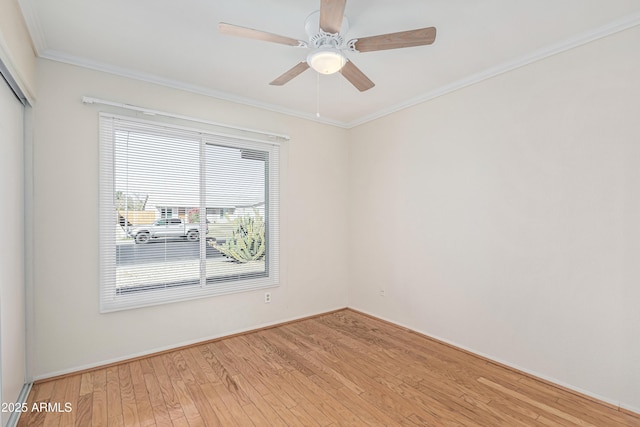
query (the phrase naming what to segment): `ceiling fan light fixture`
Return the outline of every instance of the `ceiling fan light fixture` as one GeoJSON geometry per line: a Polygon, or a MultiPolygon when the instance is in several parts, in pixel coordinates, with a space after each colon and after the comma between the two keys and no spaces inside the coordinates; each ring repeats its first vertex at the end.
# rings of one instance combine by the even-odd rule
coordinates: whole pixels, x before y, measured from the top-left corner
{"type": "Polygon", "coordinates": [[[346,64],[346,58],[339,49],[332,47],[321,47],[308,54],[307,58],[307,62],[309,66],[319,73],[327,75],[336,73],[346,64]]]}

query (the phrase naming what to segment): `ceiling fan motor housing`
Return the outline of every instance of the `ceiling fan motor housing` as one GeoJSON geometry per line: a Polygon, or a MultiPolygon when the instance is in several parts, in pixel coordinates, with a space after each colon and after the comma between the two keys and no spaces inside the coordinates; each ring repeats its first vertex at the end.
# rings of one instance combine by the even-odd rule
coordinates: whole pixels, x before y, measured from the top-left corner
{"type": "Polygon", "coordinates": [[[342,48],[344,44],[344,39],[342,35],[347,31],[349,26],[347,17],[343,17],[341,29],[340,33],[328,33],[319,27],[319,10],[306,17],[305,29],[309,37],[309,46],[312,50],[307,57],[307,62],[310,67],[322,74],[332,74],[338,71],[343,67],[347,60],[342,52],[342,48]]]}
{"type": "Polygon", "coordinates": [[[309,39],[310,46],[314,48],[319,48],[327,46],[338,49],[343,45],[344,39],[340,33],[333,34],[324,32],[323,30],[318,30],[320,31],[309,39]]]}

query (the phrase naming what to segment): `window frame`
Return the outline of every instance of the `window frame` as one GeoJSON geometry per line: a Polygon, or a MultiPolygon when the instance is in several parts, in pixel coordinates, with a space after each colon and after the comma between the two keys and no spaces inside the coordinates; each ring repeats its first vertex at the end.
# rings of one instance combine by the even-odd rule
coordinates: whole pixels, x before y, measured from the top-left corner
{"type": "MultiPolygon", "coordinates": [[[[279,260],[280,224],[280,149],[278,141],[254,139],[243,136],[231,135],[156,121],[147,120],[101,112],[99,116],[99,144],[100,196],[99,217],[100,233],[99,237],[100,269],[100,312],[105,313],[207,297],[274,287],[279,286],[280,276],[279,260]],[[233,279],[217,278],[213,280],[207,277],[205,264],[206,260],[206,239],[200,239],[200,279],[198,285],[167,287],[160,289],[142,287],[139,292],[119,292],[116,287],[115,279],[116,275],[116,229],[118,225],[113,219],[115,208],[115,128],[122,124],[127,125],[140,126],[163,133],[183,132],[200,135],[200,210],[206,212],[206,171],[206,157],[205,152],[207,144],[218,145],[245,150],[259,151],[266,154],[265,175],[265,214],[267,250],[265,258],[265,273],[248,277],[238,275],[233,279]]],[[[200,216],[200,230],[206,227],[207,215],[200,216]]]]}

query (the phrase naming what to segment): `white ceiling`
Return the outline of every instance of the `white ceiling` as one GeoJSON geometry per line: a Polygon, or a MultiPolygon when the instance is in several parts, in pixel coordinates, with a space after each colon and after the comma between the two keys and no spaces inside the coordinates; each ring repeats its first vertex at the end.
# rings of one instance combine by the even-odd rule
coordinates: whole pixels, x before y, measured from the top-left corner
{"type": "Polygon", "coordinates": [[[434,45],[366,53],[350,53],[349,57],[377,86],[362,94],[340,75],[320,76],[310,69],[281,88],[268,83],[306,57],[307,50],[271,43],[222,35],[217,32],[217,24],[222,21],[305,40],[304,22],[308,15],[319,8],[319,0],[44,0],[19,0],[38,54],[42,57],[90,67],[315,119],[319,104],[320,121],[349,127],[580,44],[640,24],[640,0],[634,0],[394,0],[347,0],[345,14],[351,23],[346,39],[433,26],[438,30],[434,45]]]}

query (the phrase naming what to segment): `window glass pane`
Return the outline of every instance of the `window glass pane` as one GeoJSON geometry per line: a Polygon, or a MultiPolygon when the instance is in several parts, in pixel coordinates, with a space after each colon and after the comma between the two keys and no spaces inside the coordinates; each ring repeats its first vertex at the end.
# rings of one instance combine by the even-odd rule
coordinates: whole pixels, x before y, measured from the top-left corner
{"type": "Polygon", "coordinates": [[[116,252],[116,292],[122,294],[162,288],[184,286],[199,286],[200,266],[199,221],[192,223],[187,215],[177,216],[186,206],[199,206],[200,166],[200,141],[181,138],[172,135],[132,130],[115,131],[114,160],[115,201],[119,225],[116,230],[115,248],[116,252]]]}
{"type": "Polygon", "coordinates": [[[100,193],[101,219],[100,260],[101,282],[101,310],[108,311],[189,299],[209,295],[275,286],[279,283],[279,171],[279,151],[275,144],[205,133],[189,129],[101,114],[100,149],[101,175],[100,193]]]}
{"type": "Polygon", "coordinates": [[[214,286],[223,281],[263,277],[267,275],[267,263],[269,248],[267,239],[268,209],[267,185],[268,161],[268,153],[213,144],[207,144],[205,149],[207,222],[209,230],[207,249],[206,276],[208,285],[214,286]]]}

